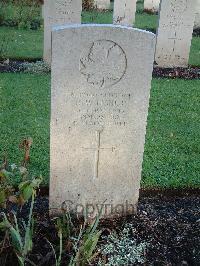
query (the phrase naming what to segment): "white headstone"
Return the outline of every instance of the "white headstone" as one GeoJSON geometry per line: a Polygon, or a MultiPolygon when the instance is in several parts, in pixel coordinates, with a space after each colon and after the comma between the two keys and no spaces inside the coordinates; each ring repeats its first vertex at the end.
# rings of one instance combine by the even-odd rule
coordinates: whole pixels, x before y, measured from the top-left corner
{"type": "Polygon", "coordinates": [[[159,10],[160,0],[144,0],[144,10],[152,12],[152,13],[160,11],[159,10]]]}
{"type": "Polygon", "coordinates": [[[103,215],[107,217],[122,215],[135,211],[138,199],[141,175],[146,125],[151,83],[155,42],[155,35],[151,33],[126,27],[109,25],[88,25],[56,27],[53,32],[52,49],[52,94],[51,117],[51,148],[50,213],[55,214],[61,212],[61,208],[72,209],[76,212],[86,211],[88,215],[92,216],[102,209],[103,215]]]}
{"type": "Polygon", "coordinates": [[[110,0],[94,0],[94,6],[98,9],[106,10],[110,8],[110,0]]]}
{"type": "Polygon", "coordinates": [[[43,57],[46,62],[50,64],[51,62],[51,31],[53,26],[58,26],[66,24],[82,23],[81,22],[82,0],[45,0],[44,3],[44,12],[43,10],[44,16],[44,53],[43,57]]]}
{"type": "Polygon", "coordinates": [[[195,22],[194,28],[197,29],[197,28],[200,29],[200,0],[196,0],[197,2],[196,3],[195,22]]]}
{"type": "Polygon", "coordinates": [[[133,26],[133,24],[135,21],[136,4],[136,0],[115,0],[114,3],[114,8],[113,23],[116,24],[128,26],[133,26]]]}
{"type": "Polygon", "coordinates": [[[159,67],[187,67],[188,63],[189,56],[192,36],[194,23],[195,11],[195,0],[162,0],[161,5],[160,12],[159,27],[157,33],[157,39],[155,60],[159,67]]]}
{"type": "MultiPolygon", "coordinates": [[[[144,0],[144,10],[151,11],[152,13],[160,11],[159,10],[160,0],[144,0]]],[[[195,21],[194,28],[197,29],[195,28],[200,28],[200,0],[196,0],[196,10],[195,21]]]]}

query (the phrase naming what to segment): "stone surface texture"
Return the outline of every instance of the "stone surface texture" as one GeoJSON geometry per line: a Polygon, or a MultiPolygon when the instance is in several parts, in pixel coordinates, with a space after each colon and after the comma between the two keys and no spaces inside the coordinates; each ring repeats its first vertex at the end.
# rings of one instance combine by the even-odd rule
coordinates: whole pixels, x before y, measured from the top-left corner
{"type": "Polygon", "coordinates": [[[144,0],[144,10],[152,12],[152,13],[160,11],[159,10],[160,0],[144,0]]]}
{"type": "Polygon", "coordinates": [[[104,10],[105,9],[106,10],[110,8],[110,0],[94,0],[94,4],[95,8],[104,10]]]}
{"type": "Polygon", "coordinates": [[[51,152],[50,159],[51,163],[50,200],[50,210],[51,214],[59,213],[62,208],[66,210],[72,209],[78,213],[90,209],[90,215],[97,214],[102,204],[102,212],[105,217],[109,217],[126,214],[135,211],[139,195],[146,125],[148,110],[153,64],[155,41],[155,35],[151,33],[126,27],[109,25],[71,25],[73,26],[58,27],[53,30],[52,76],[51,131],[51,152]]]}
{"type": "Polygon", "coordinates": [[[43,14],[44,18],[44,52],[43,57],[44,61],[45,61],[50,64],[51,62],[51,35],[52,27],[55,26],[59,26],[67,24],[70,24],[81,23],[81,22],[82,0],[44,0],[43,14]]]}
{"type": "Polygon", "coordinates": [[[200,0],[196,0],[196,7],[195,18],[195,22],[194,27],[195,29],[200,28],[200,0]]]}
{"type": "Polygon", "coordinates": [[[155,60],[159,67],[187,67],[188,63],[190,50],[192,35],[194,25],[195,11],[196,6],[195,1],[197,0],[162,0],[161,5],[160,12],[159,25],[157,33],[157,39],[155,60]]]}
{"type": "Polygon", "coordinates": [[[136,0],[115,0],[114,3],[114,9],[113,20],[113,24],[117,24],[127,26],[133,26],[133,24],[135,21],[136,4],[136,0]]]}

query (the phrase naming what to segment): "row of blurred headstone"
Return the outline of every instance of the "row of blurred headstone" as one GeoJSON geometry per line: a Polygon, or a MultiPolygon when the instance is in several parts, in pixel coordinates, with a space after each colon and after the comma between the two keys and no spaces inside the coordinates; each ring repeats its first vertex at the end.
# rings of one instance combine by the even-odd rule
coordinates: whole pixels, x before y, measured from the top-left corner
{"type": "MultiPolygon", "coordinates": [[[[159,12],[160,0],[144,0],[144,11],[147,12],[154,14],[159,12]]],[[[94,7],[98,9],[104,9],[102,10],[110,9],[111,5],[111,1],[109,0],[94,0],[94,7]]],[[[200,0],[196,0],[196,4],[195,13],[196,13],[195,18],[194,28],[200,28],[200,0]]],[[[136,1],[138,0],[134,1],[130,0],[132,1],[124,1],[129,6],[131,6],[131,4],[134,8],[132,9],[134,12],[135,4],[136,1]]],[[[181,4],[185,5],[187,1],[179,1],[180,6],[181,4]]],[[[123,5],[123,1],[121,1],[119,1],[122,2],[123,5]]],[[[116,3],[117,0],[115,0],[116,3]]]]}
{"type": "MultiPolygon", "coordinates": [[[[159,25],[157,31],[157,37],[155,59],[156,64],[160,67],[187,67],[188,63],[191,43],[195,19],[197,12],[197,8],[200,4],[200,0],[194,0],[190,1],[186,0],[162,0],[159,11],[159,25]]],[[[77,23],[81,23],[82,0],[44,0],[44,60],[50,63],[51,61],[51,35],[52,27],[54,26],[77,23]]],[[[136,0],[114,0],[113,24],[125,26],[132,26],[135,20],[136,0]]],[[[150,10],[157,11],[159,5],[158,0],[145,0],[146,9],[150,10]]],[[[111,0],[95,0],[96,6],[101,9],[108,8],[111,0]]]]}

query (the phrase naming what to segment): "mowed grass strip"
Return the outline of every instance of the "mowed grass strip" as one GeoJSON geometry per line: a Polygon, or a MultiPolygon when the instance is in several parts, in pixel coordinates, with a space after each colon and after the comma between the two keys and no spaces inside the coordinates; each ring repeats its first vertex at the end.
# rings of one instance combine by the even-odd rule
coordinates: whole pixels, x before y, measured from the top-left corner
{"type": "MultiPolygon", "coordinates": [[[[0,57],[21,60],[34,60],[41,59],[43,55],[43,30],[24,30],[11,27],[0,27],[0,57]]],[[[112,13],[110,12],[99,13],[95,11],[93,12],[84,12],[82,18],[84,23],[97,23],[101,24],[103,23],[107,24],[112,23],[112,13]]],[[[156,30],[155,26],[157,18],[157,15],[149,15],[145,13],[141,14],[136,14],[136,23],[135,27],[142,29],[151,29],[156,30]]],[[[189,64],[193,66],[200,66],[200,37],[193,37],[190,51],[190,55],[189,64]]]]}
{"type": "Polygon", "coordinates": [[[33,145],[31,151],[31,155],[30,170],[31,174],[36,175],[42,174],[45,179],[45,184],[48,184],[49,170],[49,134],[50,112],[50,75],[43,76],[41,75],[19,74],[0,74],[0,118],[1,124],[0,129],[0,157],[1,159],[3,154],[7,154],[10,163],[15,163],[19,164],[23,157],[23,151],[19,149],[19,144],[25,137],[33,137],[33,145]]]}
{"type": "MultiPolygon", "coordinates": [[[[4,58],[7,58],[21,60],[40,60],[43,55],[43,30],[36,31],[30,30],[19,30],[14,28],[4,27],[0,27],[0,54],[3,54],[4,58]]],[[[190,55],[189,64],[193,66],[200,66],[200,37],[193,37],[191,47],[190,55]]]]}
{"type": "MultiPolygon", "coordinates": [[[[199,121],[200,113],[199,105],[200,97],[200,80],[191,80],[153,79],[152,86],[145,149],[143,168],[142,186],[152,188],[172,188],[195,187],[200,186],[200,125],[199,121]]],[[[0,157],[6,152],[11,163],[20,163],[23,157],[23,154],[18,147],[21,140],[26,137],[33,137],[33,144],[31,152],[30,172],[34,175],[42,174],[44,177],[44,184],[48,184],[49,180],[49,136],[50,114],[50,75],[16,74],[4,74],[0,73],[0,119],[1,123],[0,128],[0,157]]]]}
{"type": "Polygon", "coordinates": [[[143,176],[142,183],[144,187],[199,187],[200,183],[200,123],[199,119],[200,115],[200,110],[199,106],[200,98],[200,80],[188,80],[178,79],[174,80],[170,79],[153,79],[152,86],[146,140],[143,169],[143,176]]]}
{"type": "Polygon", "coordinates": [[[43,31],[41,30],[27,30],[19,29],[12,27],[0,27],[0,57],[4,57],[5,58],[23,60],[23,59],[30,60],[34,59],[34,60],[38,59],[38,60],[42,58],[43,54],[43,31]]]}

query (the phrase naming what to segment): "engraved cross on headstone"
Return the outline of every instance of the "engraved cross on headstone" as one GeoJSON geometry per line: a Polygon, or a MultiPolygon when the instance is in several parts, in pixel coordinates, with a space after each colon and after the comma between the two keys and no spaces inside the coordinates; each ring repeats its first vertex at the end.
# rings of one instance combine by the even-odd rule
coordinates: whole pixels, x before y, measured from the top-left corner
{"type": "Polygon", "coordinates": [[[182,41],[182,39],[177,37],[177,31],[175,31],[174,36],[173,38],[168,38],[169,40],[173,40],[173,49],[172,49],[174,53],[175,49],[175,45],[177,41],[182,41]]]}
{"type": "Polygon", "coordinates": [[[103,150],[109,150],[113,152],[115,149],[115,147],[107,148],[101,147],[101,132],[103,131],[97,130],[96,133],[96,143],[95,147],[89,148],[83,148],[86,150],[93,150],[95,151],[94,162],[94,177],[93,177],[94,179],[98,178],[99,171],[99,167],[100,151],[103,150]]]}

